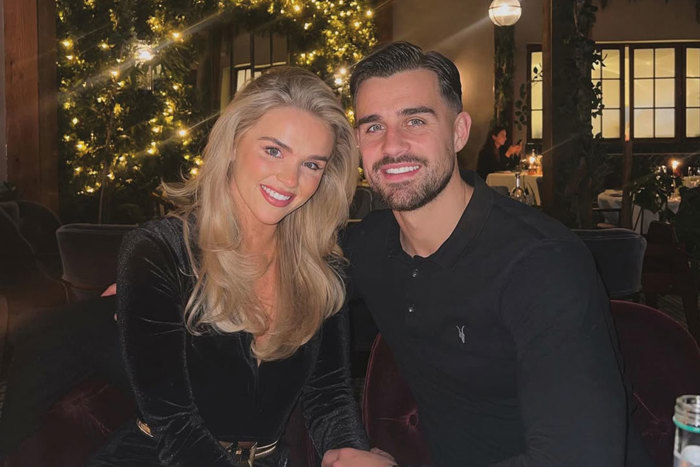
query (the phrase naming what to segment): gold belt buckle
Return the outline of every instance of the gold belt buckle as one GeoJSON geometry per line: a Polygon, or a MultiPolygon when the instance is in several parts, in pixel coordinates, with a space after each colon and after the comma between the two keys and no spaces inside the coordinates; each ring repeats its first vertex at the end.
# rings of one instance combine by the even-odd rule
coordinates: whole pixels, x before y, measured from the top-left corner
{"type": "Polygon", "coordinates": [[[256,452],[257,448],[257,442],[247,441],[240,441],[230,448],[231,452],[234,456],[236,461],[237,462],[242,465],[245,465],[249,467],[253,467],[256,452]]]}

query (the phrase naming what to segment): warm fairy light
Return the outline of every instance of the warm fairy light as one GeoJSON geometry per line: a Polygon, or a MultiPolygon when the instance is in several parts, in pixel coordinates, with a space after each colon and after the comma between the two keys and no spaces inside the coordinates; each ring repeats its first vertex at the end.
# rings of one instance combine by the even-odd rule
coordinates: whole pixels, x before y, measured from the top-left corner
{"type": "Polygon", "coordinates": [[[343,79],[339,77],[335,78],[334,82],[337,86],[341,86],[343,83],[343,79]]]}
{"type": "Polygon", "coordinates": [[[115,78],[119,76],[119,71],[117,70],[111,70],[110,72],[111,76],[115,77],[115,78]]]}
{"type": "Polygon", "coordinates": [[[185,129],[179,129],[178,132],[177,132],[180,137],[186,137],[188,135],[188,131],[185,129]]]}
{"type": "Polygon", "coordinates": [[[75,146],[77,150],[82,152],[83,151],[86,149],[86,146],[83,141],[78,141],[75,146]]]}
{"type": "Polygon", "coordinates": [[[70,61],[71,60],[73,60],[74,56],[72,54],[68,54],[67,56],[66,54],[66,58],[70,61]]]}
{"type": "Polygon", "coordinates": [[[344,76],[345,75],[347,74],[347,69],[345,67],[341,67],[343,68],[340,68],[339,73],[344,76]]]}
{"type": "Polygon", "coordinates": [[[150,61],[154,58],[154,54],[153,50],[150,46],[146,45],[141,45],[136,49],[135,58],[138,63],[145,63],[150,61]]]}
{"type": "Polygon", "coordinates": [[[73,125],[77,125],[75,124],[79,123],[79,119],[76,117],[74,117],[71,121],[73,125]]]}
{"type": "Polygon", "coordinates": [[[110,48],[109,44],[103,41],[104,42],[99,43],[98,45],[101,49],[106,50],[108,50],[110,48]]]}
{"type": "Polygon", "coordinates": [[[62,41],[61,40],[61,44],[66,48],[71,48],[73,44],[73,43],[70,39],[66,39],[62,41]]]}
{"type": "Polygon", "coordinates": [[[373,11],[368,9],[366,12],[366,17],[370,18],[373,17],[373,11]]]}
{"type": "Polygon", "coordinates": [[[680,164],[680,163],[678,160],[674,159],[672,160],[671,161],[671,167],[674,172],[677,170],[680,164]]]}
{"type": "Polygon", "coordinates": [[[180,32],[173,32],[171,35],[174,40],[178,40],[181,39],[182,35],[180,32]]]}

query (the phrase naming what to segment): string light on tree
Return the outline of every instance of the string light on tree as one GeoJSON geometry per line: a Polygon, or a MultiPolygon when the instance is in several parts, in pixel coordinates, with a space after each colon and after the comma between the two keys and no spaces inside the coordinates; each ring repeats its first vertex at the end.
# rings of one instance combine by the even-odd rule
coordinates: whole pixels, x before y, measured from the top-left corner
{"type": "Polygon", "coordinates": [[[156,2],[135,0],[57,0],[59,57],[60,106],[61,158],[66,168],[68,193],[84,196],[103,195],[106,189],[116,197],[124,190],[140,190],[147,195],[159,184],[167,166],[172,178],[177,178],[181,172],[196,174],[202,161],[199,155],[203,147],[212,116],[202,114],[196,100],[192,71],[201,54],[193,37],[207,35],[207,27],[219,14],[245,22],[235,27],[250,30],[274,23],[277,32],[288,36],[291,42],[307,45],[291,54],[291,63],[313,70],[337,88],[347,103],[347,66],[362,57],[375,43],[373,13],[366,0],[190,0],[160,0],[156,2]],[[84,33],[88,23],[92,32],[84,33]]]}

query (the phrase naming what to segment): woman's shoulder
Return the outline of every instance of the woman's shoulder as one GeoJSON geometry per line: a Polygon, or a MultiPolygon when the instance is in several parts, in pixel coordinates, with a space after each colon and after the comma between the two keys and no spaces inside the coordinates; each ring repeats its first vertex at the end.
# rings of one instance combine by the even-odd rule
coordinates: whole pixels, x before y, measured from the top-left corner
{"type": "Polygon", "coordinates": [[[132,231],[128,234],[131,240],[145,239],[149,239],[153,241],[169,243],[173,240],[177,240],[181,241],[183,237],[183,222],[181,218],[174,216],[167,216],[161,218],[153,219],[139,225],[132,231]]]}
{"type": "Polygon", "coordinates": [[[157,249],[163,248],[172,252],[178,257],[183,256],[187,256],[187,248],[184,239],[184,222],[182,218],[175,216],[167,216],[160,218],[148,221],[140,225],[126,235],[122,243],[122,249],[131,249],[140,244],[143,246],[150,246],[157,249]]]}

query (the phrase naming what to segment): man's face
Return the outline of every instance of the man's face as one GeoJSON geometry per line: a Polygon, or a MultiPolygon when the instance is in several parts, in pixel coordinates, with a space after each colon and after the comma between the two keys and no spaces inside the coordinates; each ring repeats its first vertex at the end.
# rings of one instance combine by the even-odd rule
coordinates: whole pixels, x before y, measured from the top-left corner
{"type": "Polygon", "coordinates": [[[466,113],[458,114],[448,107],[447,103],[440,93],[436,74],[429,70],[420,69],[401,72],[385,78],[373,77],[361,83],[355,97],[355,113],[357,120],[357,134],[366,176],[373,189],[384,198],[390,208],[397,211],[408,211],[420,208],[436,197],[446,186],[456,171],[456,152],[465,144],[470,121],[466,113]]]}

